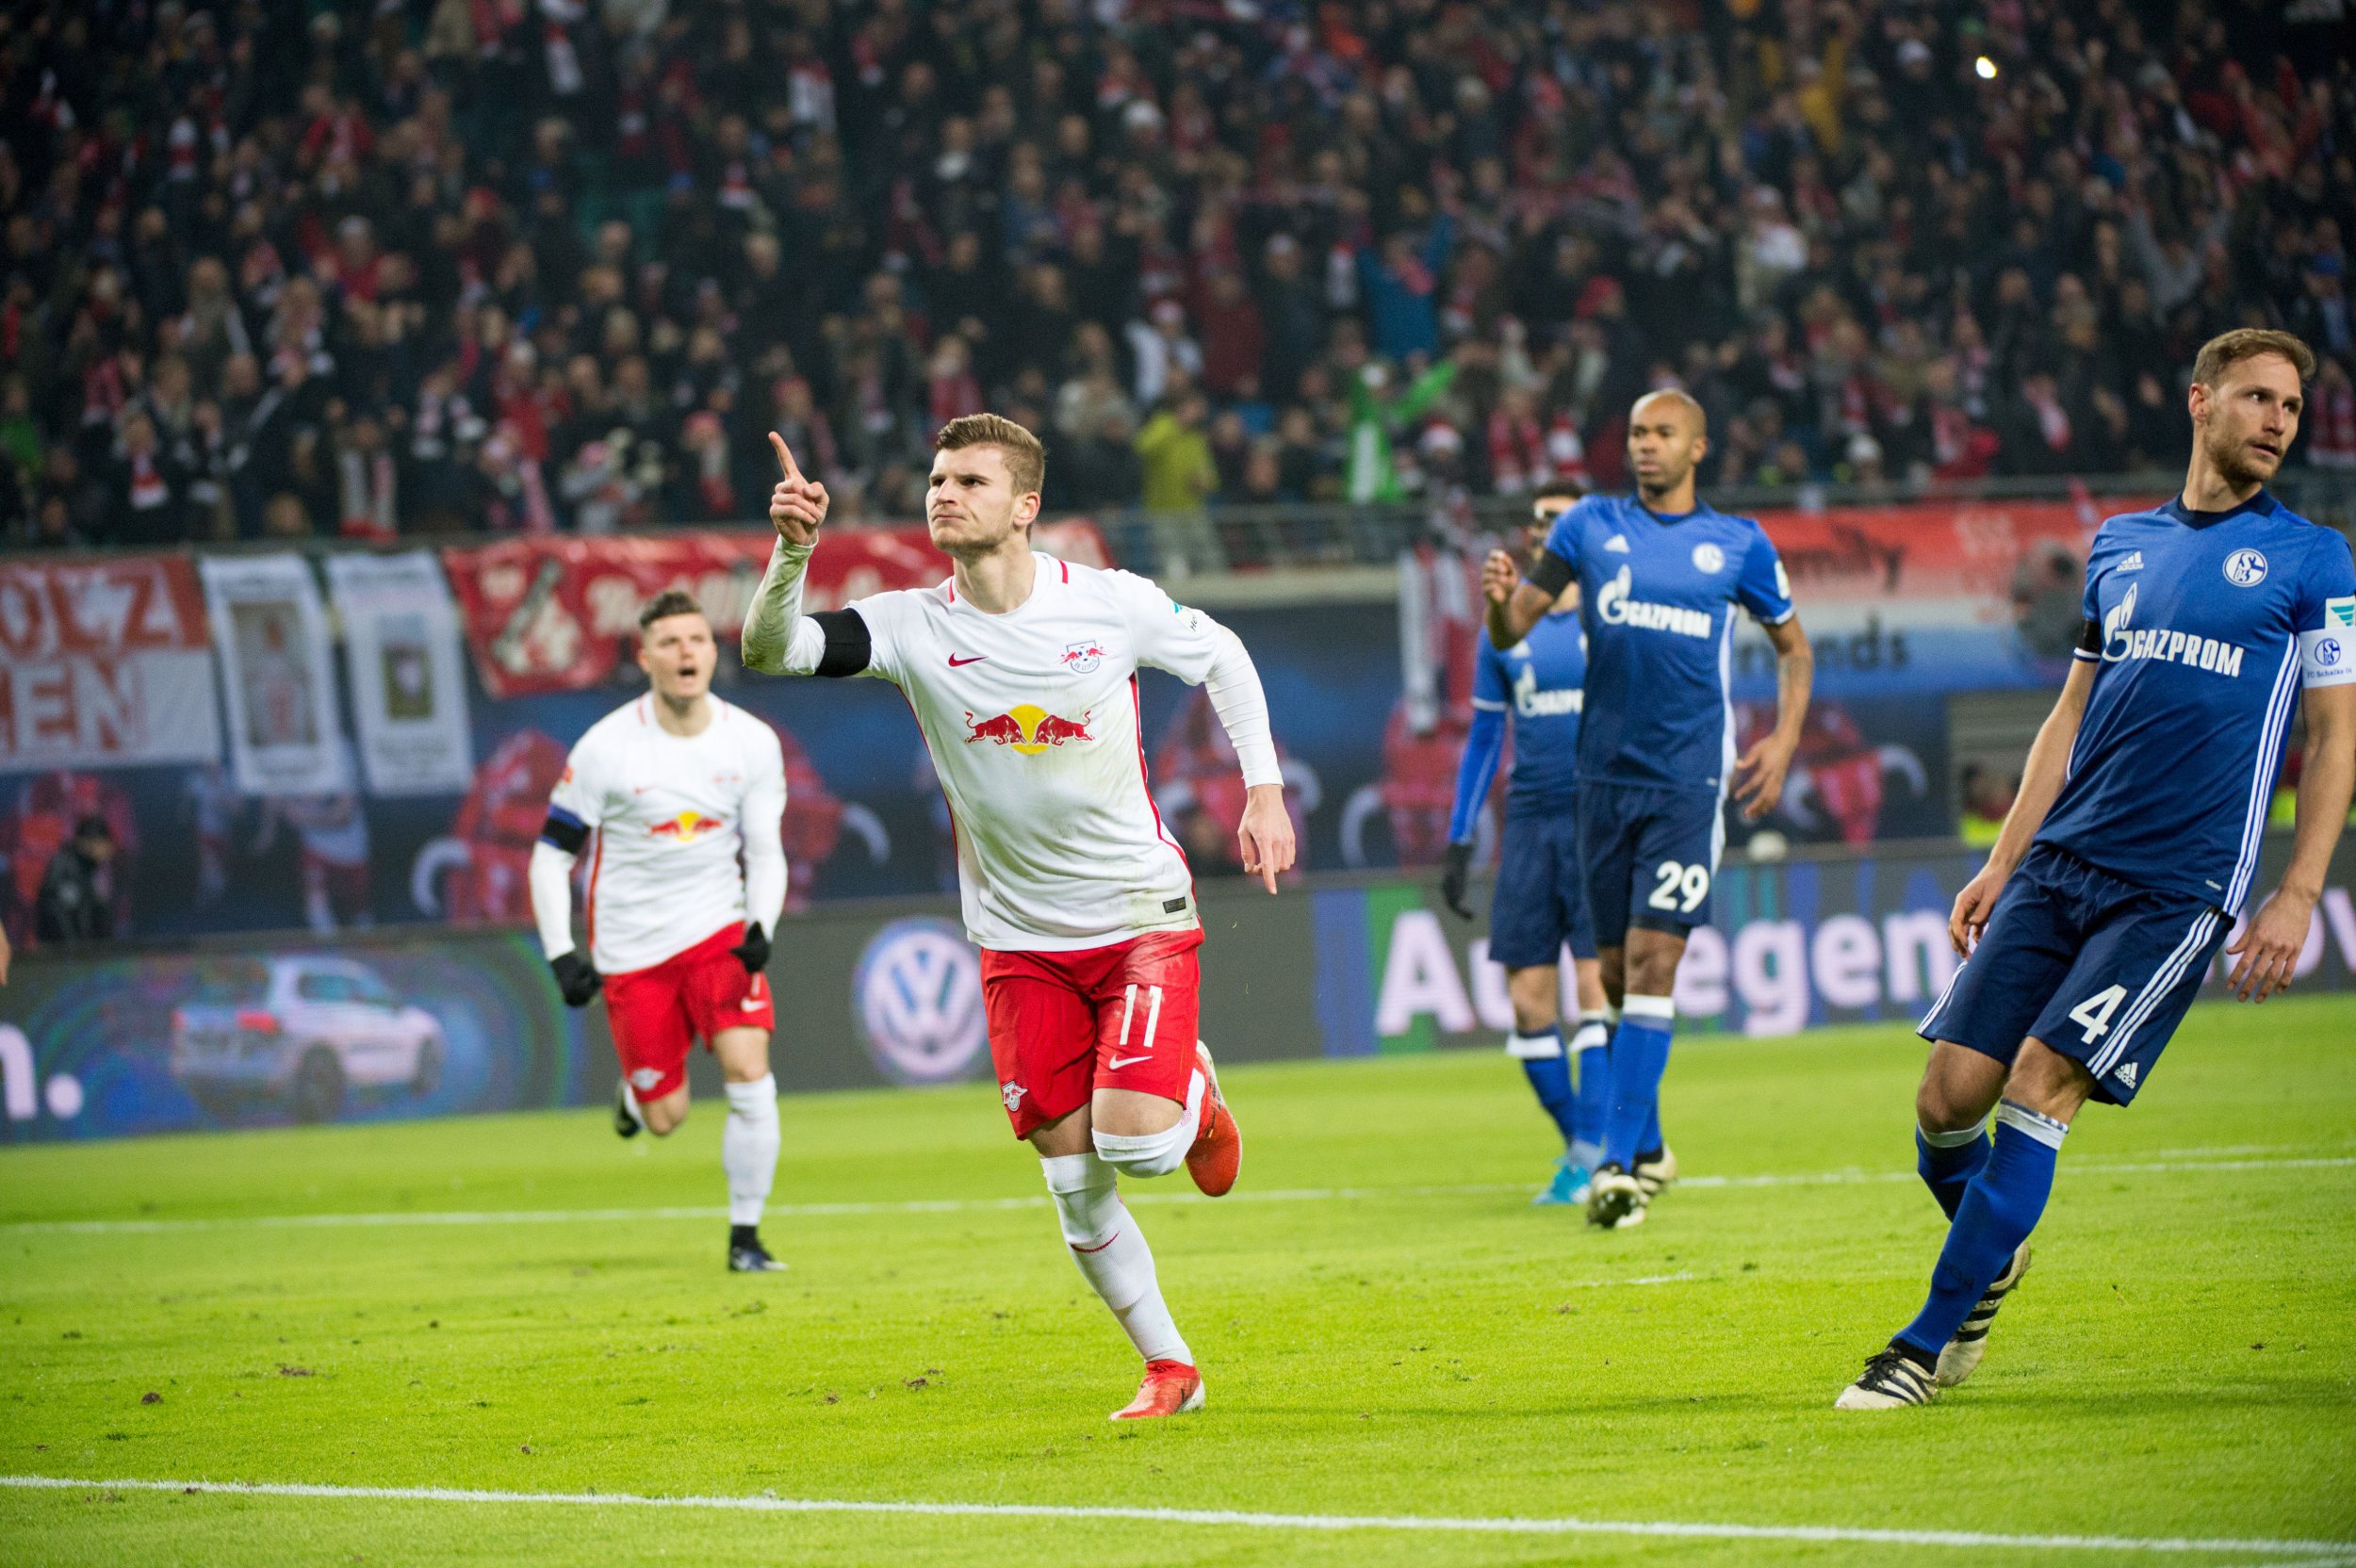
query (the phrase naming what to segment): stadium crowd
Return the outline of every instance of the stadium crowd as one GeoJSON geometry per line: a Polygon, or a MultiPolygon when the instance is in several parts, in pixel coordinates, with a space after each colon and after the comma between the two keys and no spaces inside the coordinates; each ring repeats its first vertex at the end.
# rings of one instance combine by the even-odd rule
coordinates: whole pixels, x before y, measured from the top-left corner
{"type": "Polygon", "coordinates": [[[2251,0],[531,0],[47,4],[0,15],[0,542],[42,546],[486,529],[577,530],[756,518],[775,471],[762,433],[780,429],[851,519],[915,516],[931,431],[988,405],[1047,434],[1052,508],[1101,510],[1518,490],[1562,475],[1618,482],[1622,412],[1647,386],[1677,382],[1702,399],[1718,434],[1706,482],[2090,472],[2183,461],[2183,381],[2198,343],[2233,324],[2287,325],[2326,357],[2298,459],[2356,466],[2347,268],[2356,212],[2356,75],[2345,7],[2251,0]]]}

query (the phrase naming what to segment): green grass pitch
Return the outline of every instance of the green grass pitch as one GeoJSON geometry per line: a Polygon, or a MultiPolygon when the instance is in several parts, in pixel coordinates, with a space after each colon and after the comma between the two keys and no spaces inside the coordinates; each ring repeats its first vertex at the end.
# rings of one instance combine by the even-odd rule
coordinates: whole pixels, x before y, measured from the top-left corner
{"type": "Polygon", "coordinates": [[[1206,1511],[1830,1528],[1828,1538],[1314,1527],[1310,1523],[826,1512],[0,1485],[0,1560],[10,1564],[614,1562],[1087,1564],[1653,1563],[2356,1563],[2356,1000],[2200,1007],[2133,1112],[2090,1108],[2069,1142],[2032,1272],[1973,1383],[1926,1411],[1838,1415],[1833,1396],[1918,1302],[1941,1229],[1907,1141],[1921,1045],[1897,1026],[1681,1043],[1664,1093],[1668,1131],[1689,1176],[1637,1231],[1607,1235],[1527,1202],[1553,1151],[1513,1063],[1487,1052],[1232,1070],[1247,1159],[1236,1197],[1211,1203],[1173,1178],[1129,1189],[1209,1384],[1205,1413],[1137,1429],[1104,1422],[1135,1389],[1136,1360],[1059,1245],[1032,1156],[1010,1140],[989,1086],[793,1100],[769,1238],[793,1272],[759,1279],[724,1273],[715,1104],[666,1143],[615,1140],[601,1111],[0,1152],[0,1476],[1206,1511]],[[466,1223],[264,1223],[292,1216],[404,1216],[482,1215],[466,1223]],[[1941,1541],[1939,1531],[2052,1536],[2044,1544],[1941,1541]],[[639,1211],[515,1223],[515,1211],[639,1211]],[[2151,1543],[2223,1538],[2243,1546],[2162,1551],[2151,1543]]]}

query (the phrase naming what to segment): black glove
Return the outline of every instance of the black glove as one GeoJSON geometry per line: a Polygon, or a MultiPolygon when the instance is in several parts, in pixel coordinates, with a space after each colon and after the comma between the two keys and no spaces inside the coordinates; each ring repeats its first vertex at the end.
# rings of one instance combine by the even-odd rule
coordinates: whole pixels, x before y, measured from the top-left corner
{"type": "Polygon", "coordinates": [[[1442,893],[1445,904],[1463,919],[1469,921],[1475,919],[1475,913],[1466,901],[1473,844],[1451,842],[1446,848],[1443,865],[1442,893]]]}
{"type": "Polygon", "coordinates": [[[748,974],[760,974],[764,972],[770,956],[771,943],[761,923],[750,923],[745,926],[742,942],[730,950],[731,954],[739,958],[748,974]]]}
{"type": "Polygon", "coordinates": [[[576,1008],[585,1006],[601,988],[602,979],[586,956],[577,949],[551,959],[549,963],[561,993],[567,1005],[576,1008]]]}

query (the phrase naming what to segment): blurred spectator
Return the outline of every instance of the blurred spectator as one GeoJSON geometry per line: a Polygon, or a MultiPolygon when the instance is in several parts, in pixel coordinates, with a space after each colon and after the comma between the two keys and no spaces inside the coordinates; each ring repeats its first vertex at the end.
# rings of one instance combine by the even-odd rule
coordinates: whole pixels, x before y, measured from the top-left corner
{"type": "Polygon", "coordinates": [[[41,943],[60,944],[110,939],[114,933],[111,863],[115,848],[112,831],[104,816],[89,815],[76,822],[72,839],[52,857],[42,876],[35,906],[35,933],[41,943]]]}
{"type": "MultiPolygon", "coordinates": [[[[1058,504],[1202,501],[1199,466],[1118,456],[1178,385],[1277,446],[1274,494],[1385,500],[1416,493],[1434,463],[1471,493],[1526,488],[1545,473],[1619,484],[1625,407],[1650,384],[1683,384],[1713,416],[1710,482],[2053,474],[2179,462],[2189,357],[2215,331],[2253,321],[2298,330],[2325,356],[2314,431],[2290,460],[2344,465],[2356,441],[2328,420],[2356,349],[2346,280],[2356,213],[2356,14],[2340,5],[2168,8],[2109,0],[1821,0],[1802,6],[1611,0],[1448,8],[1424,1],[1185,8],[952,1],[875,7],[427,0],[100,8],[38,0],[0,23],[0,537],[21,546],[151,545],[291,527],[358,533],[613,528],[753,515],[768,422],[794,421],[852,520],[913,516],[930,433],[950,410],[1029,407],[1054,426],[1058,504]]],[[[1223,438],[1219,495],[1270,493],[1258,448],[1223,438]]]]}

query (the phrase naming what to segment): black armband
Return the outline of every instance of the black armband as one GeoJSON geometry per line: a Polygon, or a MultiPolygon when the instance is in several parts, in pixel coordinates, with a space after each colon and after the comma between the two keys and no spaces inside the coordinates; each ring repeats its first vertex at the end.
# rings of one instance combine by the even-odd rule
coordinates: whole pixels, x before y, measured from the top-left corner
{"type": "Polygon", "coordinates": [[[818,677],[842,678],[855,676],[868,669],[872,655],[872,643],[869,629],[858,611],[848,609],[815,612],[810,618],[821,628],[825,635],[825,650],[813,673],[818,677]]]}
{"type": "Polygon", "coordinates": [[[539,835],[540,841],[566,854],[578,857],[586,843],[589,834],[588,826],[573,813],[560,807],[551,807],[539,835]]]}
{"type": "Polygon", "coordinates": [[[1550,600],[1560,596],[1577,578],[1577,569],[1573,564],[1547,547],[1539,552],[1537,560],[1525,580],[1545,593],[1550,600]]]}
{"type": "Polygon", "coordinates": [[[2098,621],[2089,618],[2083,621],[2082,630],[2076,645],[2076,652],[2092,658],[2100,658],[2103,651],[2105,639],[2102,627],[2098,621]]]}

